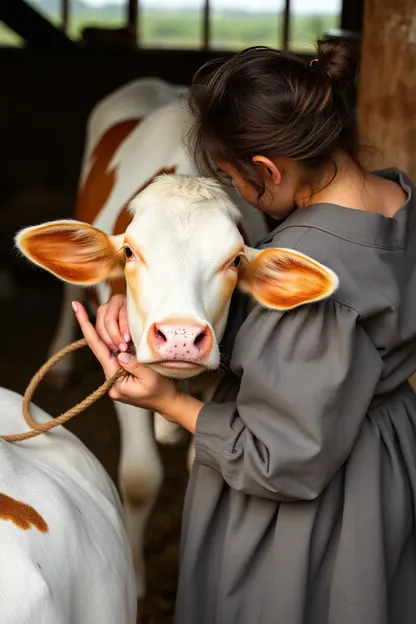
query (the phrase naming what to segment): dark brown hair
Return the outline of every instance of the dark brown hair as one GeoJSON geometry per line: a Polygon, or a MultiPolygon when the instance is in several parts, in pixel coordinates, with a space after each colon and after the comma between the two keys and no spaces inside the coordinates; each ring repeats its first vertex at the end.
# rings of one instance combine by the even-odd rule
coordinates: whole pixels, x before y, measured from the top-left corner
{"type": "Polygon", "coordinates": [[[328,162],[337,150],[344,150],[356,161],[357,143],[354,116],[347,96],[356,76],[356,57],[350,45],[337,39],[328,38],[317,42],[317,59],[310,64],[293,55],[265,47],[255,47],[244,50],[225,61],[209,62],[199,70],[189,91],[188,99],[194,122],[189,136],[196,160],[202,169],[218,177],[215,162],[224,161],[235,167],[244,179],[255,187],[260,198],[264,192],[264,185],[252,157],[259,154],[272,158],[277,157],[293,159],[312,169],[319,167],[328,162]]]}

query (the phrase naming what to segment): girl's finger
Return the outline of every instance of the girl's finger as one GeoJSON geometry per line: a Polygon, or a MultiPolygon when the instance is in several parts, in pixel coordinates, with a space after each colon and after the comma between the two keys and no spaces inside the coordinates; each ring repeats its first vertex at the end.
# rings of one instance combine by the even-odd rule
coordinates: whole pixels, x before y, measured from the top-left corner
{"type": "Polygon", "coordinates": [[[105,324],[105,317],[107,309],[107,306],[99,306],[96,316],[96,330],[98,334],[101,339],[112,352],[116,352],[119,351],[117,344],[114,344],[106,329],[105,324]]]}
{"type": "Polygon", "coordinates": [[[127,307],[125,303],[124,303],[120,310],[119,318],[120,332],[121,332],[126,343],[129,343],[131,339],[128,322],[127,317],[127,307]]]}
{"type": "Polygon", "coordinates": [[[129,373],[133,376],[140,380],[141,380],[141,376],[147,369],[146,365],[141,364],[137,361],[136,357],[128,353],[118,353],[118,360],[122,367],[129,373]]]}
{"type": "Polygon", "coordinates": [[[120,323],[120,312],[124,305],[124,297],[113,297],[109,302],[106,313],[104,317],[104,326],[113,344],[117,346],[116,351],[126,351],[128,347],[122,335],[121,329],[119,325],[120,323]]]}
{"type": "Polygon", "coordinates": [[[107,378],[113,376],[120,368],[116,358],[112,357],[110,350],[100,338],[92,325],[84,308],[79,302],[73,302],[72,306],[81,329],[83,335],[92,351],[100,363],[107,378]]]}

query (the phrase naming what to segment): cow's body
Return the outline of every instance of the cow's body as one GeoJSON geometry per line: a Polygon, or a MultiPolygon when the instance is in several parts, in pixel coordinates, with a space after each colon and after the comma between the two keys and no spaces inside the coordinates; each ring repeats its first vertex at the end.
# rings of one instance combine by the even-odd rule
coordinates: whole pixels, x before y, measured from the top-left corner
{"type": "MultiPolygon", "coordinates": [[[[19,624],[25,622],[48,624],[75,622],[82,624],[135,624],[137,603],[131,554],[123,523],[122,512],[118,495],[110,479],[98,461],[75,436],[62,427],[52,432],[18,444],[0,441],[0,599],[1,623],[6,624],[19,624]]],[[[22,413],[22,396],[0,387],[1,434],[8,434],[27,430],[22,413]]],[[[51,419],[42,410],[32,407],[35,420],[45,422],[51,419]]]]}
{"type": "MultiPolygon", "coordinates": [[[[126,209],[128,202],[161,172],[197,175],[198,171],[184,148],[183,138],[189,126],[189,114],[180,96],[186,90],[155,79],[146,79],[133,82],[115,92],[97,105],[89,120],[76,214],[77,219],[90,223],[108,234],[122,234],[131,219],[126,209]]],[[[155,440],[166,443],[175,443],[181,436],[181,429],[156,415],[154,428],[150,412],[115,402],[121,429],[121,452],[119,480],[125,508],[126,520],[137,576],[138,596],[142,596],[144,592],[143,534],[147,519],[162,482],[163,472],[155,440]]],[[[50,352],[56,352],[74,340],[75,327],[70,301],[82,299],[84,290],[77,286],[65,284],[62,314],[50,352]]],[[[253,244],[267,233],[265,218],[243,201],[230,188],[230,194],[242,212],[242,224],[249,243],[253,244]]],[[[66,379],[73,360],[67,358],[56,366],[55,374],[66,379]]],[[[112,292],[107,284],[99,284],[98,289],[99,303],[105,303],[112,292]]],[[[209,385],[204,384],[204,391],[212,391],[212,380],[209,385]]],[[[113,293],[120,286],[113,284],[113,293]]],[[[192,444],[189,457],[192,462],[192,444]]]]}

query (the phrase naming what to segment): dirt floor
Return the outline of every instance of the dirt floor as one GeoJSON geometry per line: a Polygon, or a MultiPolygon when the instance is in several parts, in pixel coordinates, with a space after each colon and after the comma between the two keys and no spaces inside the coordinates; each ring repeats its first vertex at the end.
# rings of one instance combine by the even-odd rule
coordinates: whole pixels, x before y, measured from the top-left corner
{"type": "MultiPolygon", "coordinates": [[[[0,385],[23,394],[30,379],[46,359],[47,350],[59,313],[61,286],[58,281],[37,270],[23,276],[15,276],[17,281],[17,292],[12,301],[0,304],[0,311],[2,330],[2,348],[0,352],[0,385]]],[[[146,544],[146,554],[148,569],[148,596],[141,608],[141,624],[168,624],[172,619],[176,582],[178,543],[182,503],[187,480],[186,461],[186,445],[175,447],[160,447],[166,473],[165,482],[149,523],[146,544]]],[[[110,400],[105,397],[69,423],[68,428],[81,439],[102,463],[112,479],[116,481],[119,450],[119,434],[116,416],[110,400]]],[[[78,353],[77,373],[65,392],[54,392],[42,384],[34,397],[35,402],[49,413],[55,416],[85,397],[102,382],[102,372],[93,357],[86,349],[78,353]]]]}

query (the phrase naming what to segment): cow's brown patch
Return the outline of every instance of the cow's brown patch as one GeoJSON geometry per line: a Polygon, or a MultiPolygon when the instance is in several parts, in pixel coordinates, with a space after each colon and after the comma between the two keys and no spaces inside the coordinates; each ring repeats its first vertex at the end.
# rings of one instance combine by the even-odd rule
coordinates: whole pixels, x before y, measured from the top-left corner
{"type": "Polygon", "coordinates": [[[75,218],[83,221],[92,224],[106,203],[112,192],[117,177],[116,168],[109,168],[112,159],[121,145],[138,125],[142,120],[139,118],[133,118],[118,123],[108,129],[102,136],[94,149],[92,156],[92,164],[81,190],[78,195],[75,211],[75,218]]]}
{"type": "Polygon", "coordinates": [[[13,498],[3,493],[0,493],[0,519],[11,522],[23,530],[27,530],[31,528],[35,528],[41,532],[44,533],[48,532],[48,525],[40,514],[31,506],[13,498]]]}

